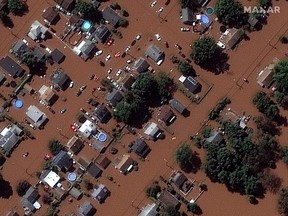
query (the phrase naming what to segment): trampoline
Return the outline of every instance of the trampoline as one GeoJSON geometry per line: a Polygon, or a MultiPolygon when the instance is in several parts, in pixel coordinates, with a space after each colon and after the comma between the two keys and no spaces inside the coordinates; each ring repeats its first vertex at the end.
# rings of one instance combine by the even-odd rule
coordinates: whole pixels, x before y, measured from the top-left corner
{"type": "Polygon", "coordinates": [[[14,106],[19,109],[23,107],[23,101],[19,99],[16,99],[14,102],[14,106]]]}
{"type": "Polygon", "coordinates": [[[70,182],[74,182],[75,181],[77,177],[75,173],[73,172],[72,172],[68,174],[68,179],[70,182]]]}
{"type": "Polygon", "coordinates": [[[84,21],[84,24],[83,22],[82,27],[83,31],[88,31],[92,26],[90,22],[88,21],[84,21]]]}
{"type": "Polygon", "coordinates": [[[212,15],[214,13],[214,9],[211,7],[207,7],[205,11],[206,14],[208,15],[212,15]]]}
{"type": "Polygon", "coordinates": [[[206,15],[202,14],[201,13],[201,17],[200,22],[206,24],[208,24],[210,22],[208,17],[206,15]]]}
{"type": "Polygon", "coordinates": [[[107,139],[107,135],[104,133],[100,132],[98,135],[98,140],[102,142],[105,142],[107,139]]]}

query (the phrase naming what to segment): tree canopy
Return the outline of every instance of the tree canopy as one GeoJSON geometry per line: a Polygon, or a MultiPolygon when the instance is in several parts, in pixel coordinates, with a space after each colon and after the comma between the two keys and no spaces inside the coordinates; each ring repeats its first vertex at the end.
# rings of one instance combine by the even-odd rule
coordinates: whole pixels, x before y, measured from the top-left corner
{"type": "Polygon", "coordinates": [[[159,185],[155,184],[150,187],[146,189],[146,195],[149,197],[157,198],[157,195],[160,191],[161,193],[161,187],[159,185]]]}
{"type": "Polygon", "coordinates": [[[23,12],[24,9],[25,11],[25,5],[24,1],[18,0],[8,0],[8,2],[7,6],[9,11],[14,14],[18,14],[23,12]]]}
{"type": "Polygon", "coordinates": [[[218,50],[218,47],[215,40],[211,37],[207,36],[203,36],[205,37],[202,37],[198,40],[193,43],[191,57],[195,62],[196,64],[203,65],[208,63],[215,58],[218,50]]]}
{"type": "Polygon", "coordinates": [[[286,96],[288,93],[288,59],[284,59],[276,64],[274,68],[273,79],[273,80],[277,82],[278,91],[283,92],[286,96]]]}
{"type": "Polygon", "coordinates": [[[29,52],[24,52],[24,53],[20,55],[20,63],[23,63],[27,65],[30,69],[34,69],[38,67],[36,66],[39,66],[39,62],[37,58],[32,52],[28,51],[29,52]]]}
{"type": "Polygon", "coordinates": [[[164,72],[159,72],[156,77],[156,82],[158,83],[157,87],[160,98],[165,100],[170,98],[174,89],[174,83],[173,79],[172,79],[164,72]]]}
{"type": "Polygon", "coordinates": [[[178,147],[175,153],[175,157],[176,161],[182,170],[186,170],[190,168],[193,153],[189,145],[185,143],[178,147]]]}
{"type": "Polygon", "coordinates": [[[160,214],[160,216],[180,216],[180,212],[172,206],[168,205],[169,206],[165,206],[160,214]]]}
{"type": "Polygon", "coordinates": [[[278,200],[278,212],[281,214],[279,215],[287,216],[288,214],[288,187],[284,188],[282,188],[279,193],[278,200]]]}
{"type": "Polygon", "coordinates": [[[77,0],[75,7],[75,11],[84,19],[89,19],[93,20],[93,18],[97,15],[97,11],[98,12],[96,7],[91,3],[86,2],[81,0],[79,0],[78,2],[77,0]]]}
{"type": "Polygon", "coordinates": [[[148,102],[151,98],[151,97],[155,96],[155,92],[157,92],[157,83],[155,79],[152,75],[151,73],[141,73],[137,78],[134,84],[133,85],[133,91],[143,99],[148,102]]]}
{"type": "Polygon", "coordinates": [[[188,62],[184,61],[180,61],[178,64],[178,68],[181,73],[185,76],[193,75],[192,74],[193,69],[192,67],[188,62]]]}
{"type": "Polygon", "coordinates": [[[246,21],[246,16],[244,13],[244,9],[241,3],[237,1],[233,0],[219,0],[216,2],[215,11],[217,16],[220,23],[227,25],[231,27],[236,26],[241,26],[245,24],[247,20],[246,21]]]}
{"type": "Polygon", "coordinates": [[[60,142],[60,141],[54,139],[50,141],[49,142],[48,147],[50,152],[51,152],[52,155],[57,155],[64,147],[60,142]]]}
{"type": "Polygon", "coordinates": [[[25,196],[25,194],[30,187],[31,185],[28,181],[24,180],[22,181],[21,181],[17,184],[16,191],[18,195],[22,197],[24,194],[25,196]]]}
{"type": "Polygon", "coordinates": [[[272,119],[274,119],[278,117],[279,115],[279,110],[277,106],[269,97],[266,93],[261,91],[262,92],[258,92],[253,98],[253,103],[257,108],[257,109],[268,117],[272,119]]]}

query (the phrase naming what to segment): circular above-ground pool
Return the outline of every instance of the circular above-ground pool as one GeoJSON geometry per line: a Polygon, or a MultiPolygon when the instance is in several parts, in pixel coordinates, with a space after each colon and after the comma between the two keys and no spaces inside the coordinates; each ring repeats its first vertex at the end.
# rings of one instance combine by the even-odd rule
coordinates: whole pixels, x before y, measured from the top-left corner
{"type": "Polygon", "coordinates": [[[107,139],[107,135],[104,133],[100,132],[98,135],[98,140],[102,142],[105,142],[107,139]]]}
{"type": "Polygon", "coordinates": [[[205,9],[205,13],[208,15],[212,15],[214,13],[214,9],[212,7],[208,7],[205,9]]]}
{"type": "Polygon", "coordinates": [[[201,13],[201,17],[200,22],[206,24],[208,24],[210,22],[208,17],[206,15],[202,14],[201,13]]]}
{"type": "Polygon", "coordinates": [[[84,21],[82,25],[82,30],[84,31],[88,31],[92,26],[92,24],[88,21],[84,21]]]}
{"type": "Polygon", "coordinates": [[[14,102],[14,106],[19,109],[23,107],[23,101],[20,99],[16,99],[14,102]]]}
{"type": "Polygon", "coordinates": [[[77,177],[75,173],[73,172],[72,172],[68,174],[68,179],[70,182],[74,182],[75,181],[77,177]]]}

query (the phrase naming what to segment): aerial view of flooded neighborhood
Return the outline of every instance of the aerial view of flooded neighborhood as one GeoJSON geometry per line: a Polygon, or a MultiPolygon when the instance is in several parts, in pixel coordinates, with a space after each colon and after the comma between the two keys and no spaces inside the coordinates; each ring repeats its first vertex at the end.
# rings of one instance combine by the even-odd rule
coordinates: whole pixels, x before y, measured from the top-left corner
{"type": "Polygon", "coordinates": [[[288,0],[0,0],[0,216],[217,216],[288,216],[288,4],[288,0]]]}

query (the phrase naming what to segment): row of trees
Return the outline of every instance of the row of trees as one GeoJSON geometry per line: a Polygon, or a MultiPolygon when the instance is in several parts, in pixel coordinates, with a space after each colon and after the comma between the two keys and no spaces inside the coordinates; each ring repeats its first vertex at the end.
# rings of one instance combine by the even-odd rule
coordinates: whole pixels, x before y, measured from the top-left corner
{"type": "Polygon", "coordinates": [[[275,103],[270,98],[266,93],[261,91],[262,92],[258,92],[253,98],[253,103],[261,113],[262,113],[268,117],[272,119],[277,119],[275,118],[279,117],[279,109],[275,103]]]}
{"type": "Polygon", "coordinates": [[[124,96],[124,98],[121,102],[116,105],[115,112],[113,113],[116,120],[124,122],[128,124],[134,124],[136,120],[148,114],[148,110],[149,106],[152,106],[154,101],[158,101],[160,100],[165,101],[170,98],[174,89],[174,85],[173,81],[167,74],[163,72],[159,72],[155,77],[150,73],[146,73],[140,74],[134,84],[132,89],[127,91],[124,96]]]}

